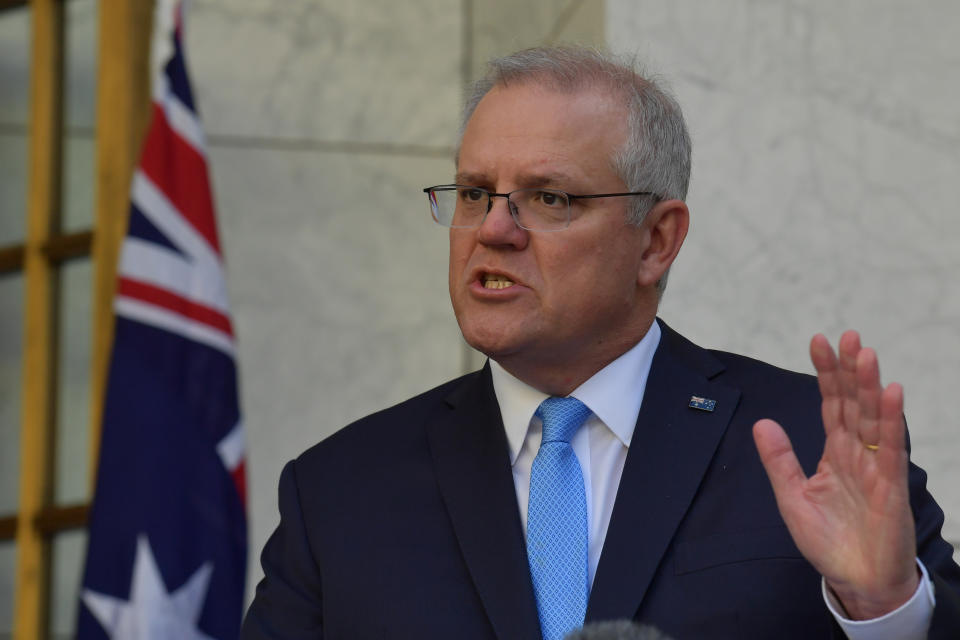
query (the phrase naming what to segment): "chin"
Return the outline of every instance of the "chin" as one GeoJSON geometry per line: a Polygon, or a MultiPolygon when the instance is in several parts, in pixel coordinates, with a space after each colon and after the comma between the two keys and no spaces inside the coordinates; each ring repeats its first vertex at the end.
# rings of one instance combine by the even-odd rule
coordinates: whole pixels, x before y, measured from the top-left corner
{"type": "Polygon", "coordinates": [[[453,303],[454,312],[464,340],[474,349],[493,359],[497,360],[515,354],[531,341],[532,333],[528,314],[511,306],[478,304],[471,300],[460,300],[453,303]]]}
{"type": "Polygon", "coordinates": [[[474,332],[470,332],[461,330],[464,339],[470,347],[482,353],[488,357],[495,359],[502,351],[502,345],[498,344],[499,341],[498,336],[487,335],[483,334],[479,335],[474,332]]]}
{"type": "Polygon", "coordinates": [[[511,346],[511,337],[496,328],[470,326],[470,323],[460,322],[462,336],[469,346],[490,358],[495,360],[510,354],[513,350],[511,346]]]}

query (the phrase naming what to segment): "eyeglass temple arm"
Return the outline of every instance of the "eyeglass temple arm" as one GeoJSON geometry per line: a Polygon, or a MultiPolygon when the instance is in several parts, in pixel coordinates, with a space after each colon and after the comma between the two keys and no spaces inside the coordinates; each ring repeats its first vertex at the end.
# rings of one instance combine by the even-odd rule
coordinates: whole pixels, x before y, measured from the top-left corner
{"type": "Polygon", "coordinates": [[[572,200],[575,199],[588,199],[608,197],[653,195],[659,198],[660,196],[650,191],[642,191],[640,192],[608,193],[604,194],[595,194],[583,195],[567,194],[567,197],[572,200]]]}

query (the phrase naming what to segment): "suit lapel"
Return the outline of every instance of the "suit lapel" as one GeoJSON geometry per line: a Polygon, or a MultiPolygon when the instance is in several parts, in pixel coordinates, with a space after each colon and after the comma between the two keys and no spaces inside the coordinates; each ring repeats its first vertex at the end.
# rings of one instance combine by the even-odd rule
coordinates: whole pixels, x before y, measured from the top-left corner
{"type": "Polygon", "coordinates": [[[428,428],[428,437],[439,486],[464,558],[481,600],[498,638],[540,638],[540,631],[509,458],[507,441],[487,366],[449,395],[446,408],[433,418],[428,428]]]}
{"type": "Polygon", "coordinates": [[[740,391],[710,380],[722,371],[722,365],[706,351],[685,340],[661,322],[663,334],[652,364],[642,405],[626,461],[588,605],[587,619],[632,618],[638,610],[662,558],[691,503],[737,405],[740,391]],[[692,395],[717,400],[713,412],[688,407],[692,395]]]}

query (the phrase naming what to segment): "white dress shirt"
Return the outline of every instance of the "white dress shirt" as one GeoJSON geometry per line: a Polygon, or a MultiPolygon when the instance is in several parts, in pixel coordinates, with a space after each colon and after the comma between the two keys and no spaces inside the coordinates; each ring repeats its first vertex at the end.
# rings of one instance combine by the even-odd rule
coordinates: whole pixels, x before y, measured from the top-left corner
{"type": "MultiPolygon", "coordinates": [[[[659,326],[655,321],[641,341],[575,389],[570,395],[584,403],[593,413],[571,439],[571,445],[583,471],[588,521],[588,581],[592,586],[629,447],[638,416],[653,358],[661,337],[659,326]]],[[[525,535],[531,468],[542,439],[542,422],[535,414],[539,404],[549,396],[518,379],[491,360],[492,380],[508,442],[518,505],[525,535]]],[[[842,616],[842,608],[824,584],[823,592],[826,605],[851,640],[909,640],[925,638],[933,612],[933,588],[925,569],[920,563],[923,578],[913,598],[897,610],[877,619],[868,621],[851,621],[842,616]]]]}

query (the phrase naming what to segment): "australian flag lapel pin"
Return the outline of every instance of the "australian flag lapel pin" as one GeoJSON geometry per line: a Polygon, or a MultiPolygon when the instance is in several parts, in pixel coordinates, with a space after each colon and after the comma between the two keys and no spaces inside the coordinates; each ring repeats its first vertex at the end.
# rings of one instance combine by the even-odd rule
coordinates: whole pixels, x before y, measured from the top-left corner
{"type": "Polygon", "coordinates": [[[691,396],[688,407],[704,411],[710,412],[714,411],[716,404],[716,400],[697,396],[691,396]]]}

